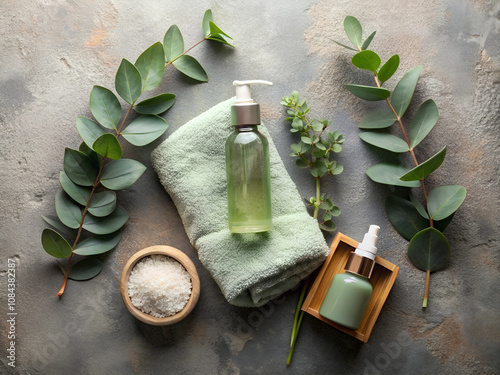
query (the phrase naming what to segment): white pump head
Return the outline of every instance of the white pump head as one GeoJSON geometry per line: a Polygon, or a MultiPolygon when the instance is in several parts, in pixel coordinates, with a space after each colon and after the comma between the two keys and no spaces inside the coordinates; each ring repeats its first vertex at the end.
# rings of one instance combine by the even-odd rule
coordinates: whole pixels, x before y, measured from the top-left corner
{"type": "Polygon", "coordinates": [[[236,104],[254,103],[253,98],[252,100],[250,85],[255,84],[259,84],[272,85],[272,82],[261,80],[249,80],[243,81],[235,80],[232,85],[236,86],[236,104]]]}
{"type": "Polygon", "coordinates": [[[378,238],[380,227],[376,225],[370,225],[368,233],[365,234],[362,244],[360,242],[355,252],[355,253],[364,257],[374,260],[377,252],[377,248],[376,246],[378,238]]]}

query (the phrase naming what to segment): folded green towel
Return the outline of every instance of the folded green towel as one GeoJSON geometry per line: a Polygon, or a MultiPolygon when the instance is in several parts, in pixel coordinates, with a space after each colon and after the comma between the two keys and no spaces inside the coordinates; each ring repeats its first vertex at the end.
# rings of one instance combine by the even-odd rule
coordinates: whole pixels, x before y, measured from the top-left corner
{"type": "Polygon", "coordinates": [[[178,129],[152,152],[152,164],[162,183],[176,205],[189,239],[198,252],[199,259],[215,280],[229,303],[245,307],[260,306],[295,286],[299,281],[317,268],[327,256],[329,249],[316,221],[309,215],[301,198],[264,126],[259,129],[269,138],[270,165],[271,173],[273,226],[270,232],[254,234],[231,234],[228,228],[225,160],[225,141],[232,130],[230,124],[230,107],[234,102],[234,98],[218,104],[178,129]]]}

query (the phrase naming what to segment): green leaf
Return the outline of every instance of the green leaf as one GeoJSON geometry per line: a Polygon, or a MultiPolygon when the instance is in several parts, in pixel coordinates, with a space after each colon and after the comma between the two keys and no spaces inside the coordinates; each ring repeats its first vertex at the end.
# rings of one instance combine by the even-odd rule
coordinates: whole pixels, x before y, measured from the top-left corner
{"type": "Polygon", "coordinates": [[[232,39],[231,37],[224,32],[216,25],[211,20],[209,23],[210,31],[210,33],[208,37],[208,39],[217,41],[230,46],[235,47],[233,45],[228,42],[225,38],[226,37],[230,39],[232,39]]]}
{"type": "Polygon", "coordinates": [[[427,204],[427,209],[430,215],[433,220],[442,220],[453,214],[458,209],[465,199],[466,195],[466,188],[460,185],[446,185],[434,188],[428,195],[427,204]]]}
{"type": "Polygon", "coordinates": [[[400,176],[406,173],[409,170],[405,167],[397,164],[382,163],[373,166],[367,169],[366,173],[374,182],[391,185],[407,187],[420,187],[420,181],[401,181],[400,176]]]}
{"type": "Polygon", "coordinates": [[[437,106],[433,100],[429,99],[420,105],[410,125],[409,137],[412,148],[416,147],[429,133],[437,122],[439,115],[437,106]]]}
{"type": "Polygon", "coordinates": [[[344,168],[343,165],[337,164],[333,171],[331,171],[332,175],[337,175],[343,172],[344,168]]]}
{"type": "Polygon", "coordinates": [[[202,22],[202,27],[205,37],[208,37],[210,33],[210,27],[209,22],[213,20],[212,13],[210,9],[208,9],[204,14],[202,22]]]}
{"type": "Polygon", "coordinates": [[[116,193],[113,191],[105,191],[96,194],[93,196],[90,204],[88,210],[88,212],[95,216],[100,217],[106,216],[110,214],[115,210],[116,206],[116,193]]]}
{"type": "Polygon", "coordinates": [[[435,171],[441,165],[444,160],[446,153],[446,145],[442,150],[424,162],[412,169],[400,178],[403,181],[409,181],[422,180],[431,173],[435,171]]]}
{"type": "Polygon", "coordinates": [[[436,271],[446,266],[448,263],[451,253],[449,243],[445,236],[437,229],[430,227],[419,232],[412,238],[408,247],[408,256],[414,266],[423,271],[436,271]]]}
{"type": "Polygon", "coordinates": [[[329,220],[328,220],[323,223],[319,225],[321,229],[330,232],[332,232],[336,230],[336,225],[333,221],[329,220]]]}
{"type": "Polygon", "coordinates": [[[425,209],[421,203],[411,194],[409,196],[410,200],[419,213],[424,219],[429,220],[429,217],[425,209]]]}
{"type": "Polygon", "coordinates": [[[301,158],[297,158],[296,161],[296,163],[297,167],[301,168],[305,168],[309,167],[309,165],[306,161],[301,158]]]}
{"type": "Polygon", "coordinates": [[[369,35],[369,36],[363,43],[361,47],[362,50],[366,50],[370,44],[376,33],[376,31],[373,32],[373,33],[369,35]]]}
{"type": "Polygon", "coordinates": [[[366,115],[358,125],[359,128],[364,129],[378,129],[387,128],[393,125],[396,120],[394,113],[389,109],[383,109],[381,110],[377,110],[373,111],[366,115]]]}
{"type": "Polygon", "coordinates": [[[102,164],[103,160],[102,156],[99,155],[93,150],[84,142],[82,142],[79,147],[79,151],[83,153],[87,156],[89,157],[95,167],[99,168],[102,164]]]}
{"type": "Polygon", "coordinates": [[[142,78],[142,91],[147,91],[156,88],[161,82],[163,77],[165,66],[165,57],[163,47],[161,43],[157,42],[144,51],[137,60],[135,64],[142,78]]]}
{"type": "Polygon", "coordinates": [[[112,214],[105,217],[97,217],[90,214],[87,214],[84,219],[83,228],[94,234],[103,235],[112,233],[118,231],[125,224],[129,217],[128,213],[124,209],[119,206],[117,206],[115,210],[112,214]]]}
{"type": "Polygon", "coordinates": [[[165,52],[165,59],[169,62],[181,55],[184,51],[184,43],[182,35],[179,28],[175,25],[172,25],[165,34],[163,43],[165,52]]]}
{"type": "Polygon", "coordinates": [[[429,227],[429,221],[423,218],[416,209],[412,202],[395,195],[388,195],[385,202],[386,212],[391,223],[398,232],[409,241],[417,233],[425,228],[429,227]]]}
{"type": "Polygon", "coordinates": [[[451,222],[454,216],[454,214],[453,214],[442,220],[436,221],[433,222],[435,228],[442,232],[446,229],[446,228],[451,222]]]}
{"type": "Polygon", "coordinates": [[[60,190],[55,197],[55,207],[57,215],[60,221],[65,225],[70,228],[75,229],[79,228],[82,214],[79,206],[72,201],[67,194],[60,190]]]}
{"type": "Polygon", "coordinates": [[[91,112],[97,121],[103,126],[109,129],[116,129],[121,117],[121,106],[116,96],[109,90],[100,86],[94,86],[91,92],[89,104],[91,112]]]}
{"type": "Polygon", "coordinates": [[[162,135],[167,129],[169,125],[164,119],[156,115],[141,115],[132,122],[122,133],[123,136],[127,141],[136,146],[143,146],[152,142],[162,135]]]}
{"type": "Polygon", "coordinates": [[[360,47],[361,47],[362,41],[362,29],[361,25],[357,19],[355,17],[351,16],[346,16],[344,20],[344,29],[348,38],[355,46],[360,47]]]}
{"type": "Polygon", "coordinates": [[[423,66],[417,66],[406,73],[396,86],[392,94],[391,103],[399,117],[401,118],[404,114],[412,98],[419,76],[423,66]]]}
{"type": "Polygon", "coordinates": [[[179,58],[173,62],[173,65],[182,73],[193,79],[204,82],[208,81],[208,76],[207,74],[201,65],[196,59],[191,56],[184,55],[179,58]]]}
{"type": "Polygon", "coordinates": [[[302,135],[301,140],[304,144],[312,144],[312,142],[311,138],[310,138],[307,136],[303,136],[302,135]]]}
{"type": "Polygon", "coordinates": [[[74,200],[78,203],[85,206],[89,198],[91,190],[89,188],[80,186],[71,181],[65,172],[61,170],[59,180],[61,185],[64,191],[74,200]]]}
{"type": "Polygon", "coordinates": [[[381,63],[380,57],[374,52],[370,50],[366,50],[359,52],[353,56],[351,61],[353,65],[361,69],[367,70],[371,71],[376,74],[379,67],[381,63]]]}
{"type": "Polygon", "coordinates": [[[50,255],[57,258],[68,258],[71,254],[72,250],[70,244],[58,233],[51,229],[47,228],[42,231],[41,239],[42,245],[45,251],[50,255]]]}
{"type": "Polygon", "coordinates": [[[358,52],[358,50],[353,48],[341,43],[334,40],[333,41],[333,42],[341,46],[350,50],[358,52]]]}
{"type": "Polygon", "coordinates": [[[137,161],[130,159],[119,159],[111,162],[105,166],[102,172],[100,182],[105,187],[112,190],[119,190],[127,188],[130,186],[143,174],[146,169],[144,165],[137,161]]]}
{"type": "Polygon", "coordinates": [[[90,258],[85,258],[71,266],[68,277],[73,280],[80,281],[88,280],[98,275],[101,271],[103,267],[103,262],[96,258],[88,257],[90,258]]]}
{"type": "Polygon", "coordinates": [[[80,116],[76,118],[76,124],[77,130],[82,139],[91,150],[93,144],[97,138],[105,133],[104,129],[100,125],[89,119],[85,117],[80,116]]]}
{"type": "Polygon", "coordinates": [[[352,84],[344,85],[351,93],[360,98],[364,100],[371,101],[377,101],[387,99],[390,95],[390,91],[385,89],[371,86],[356,85],[352,84]]]}
{"type": "Polygon", "coordinates": [[[321,132],[323,130],[324,126],[324,124],[320,122],[316,121],[314,121],[311,126],[315,132],[321,132]]]}
{"type": "Polygon", "coordinates": [[[77,244],[74,250],[75,255],[76,254],[85,256],[102,254],[111,250],[118,244],[121,238],[121,231],[119,231],[106,235],[99,235],[91,237],[77,244]]]}
{"type": "Polygon", "coordinates": [[[336,216],[335,217],[340,215],[341,213],[341,211],[339,207],[335,206],[334,206],[330,209],[330,214],[331,212],[332,216],[336,216]]]}
{"type": "Polygon", "coordinates": [[[320,160],[316,160],[311,167],[310,174],[317,178],[320,177],[321,177],[328,172],[328,169],[324,162],[320,160]]]}
{"type": "Polygon", "coordinates": [[[380,69],[380,70],[378,74],[378,78],[381,84],[382,84],[391,78],[398,68],[399,67],[400,59],[398,55],[396,54],[391,57],[380,69]]]}
{"type": "Polygon", "coordinates": [[[116,136],[110,133],[105,133],[95,140],[94,145],[93,143],[92,149],[102,156],[115,160],[121,159],[122,155],[122,151],[121,146],[116,136]]]}
{"type": "Polygon", "coordinates": [[[165,93],[145,100],[141,102],[134,106],[134,110],[139,113],[144,114],[160,114],[166,111],[174,104],[176,97],[174,94],[169,93],[165,93]]]}
{"type": "Polygon", "coordinates": [[[122,59],[120,66],[115,77],[115,88],[117,92],[127,103],[132,104],[139,98],[142,92],[142,80],[141,75],[137,68],[132,63],[125,59],[122,59]]]}
{"type": "Polygon", "coordinates": [[[397,153],[409,152],[409,148],[406,142],[400,138],[391,134],[386,133],[370,132],[364,132],[359,135],[362,140],[370,144],[380,148],[388,150],[397,153]]]}
{"type": "Polygon", "coordinates": [[[75,231],[67,227],[63,224],[62,224],[57,216],[53,215],[48,215],[46,216],[42,216],[43,220],[50,225],[56,229],[60,232],[72,238],[76,237],[75,236],[75,231]]]}

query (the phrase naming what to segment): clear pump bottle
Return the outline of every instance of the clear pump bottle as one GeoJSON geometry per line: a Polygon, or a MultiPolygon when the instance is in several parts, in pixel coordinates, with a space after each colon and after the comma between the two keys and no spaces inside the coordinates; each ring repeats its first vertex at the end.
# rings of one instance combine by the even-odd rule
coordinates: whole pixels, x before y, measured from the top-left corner
{"type": "Polygon", "coordinates": [[[372,292],[372,286],[369,281],[373,268],[377,251],[376,244],[380,227],[372,224],[364,237],[363,242],[359,244],[355,251],[351,252],[345,268],[345,273],[335,275],[331,284],[320,307],[319,314],[324,317],[344,326],[353,329],[357,329],[361,322],[372,292]]]}
{"type": "Polygon", "coordinates": [[[234,127],[234,131],[228,138],[225,144],[227,184],[228,212],[229,230],[234,233],[252,233],[269,231],[272,225],[271,210],[271,187],[268,140],[264,135],[260,133],[257,127],[260,123],[260,106],[252,100],[250,86],[252,84],[260,84],[273,85],[267,81],[253,80],[251,81],[234,81],[233,83],[236,87],[236,101],[231,110],[231,122],[234,127]]]}

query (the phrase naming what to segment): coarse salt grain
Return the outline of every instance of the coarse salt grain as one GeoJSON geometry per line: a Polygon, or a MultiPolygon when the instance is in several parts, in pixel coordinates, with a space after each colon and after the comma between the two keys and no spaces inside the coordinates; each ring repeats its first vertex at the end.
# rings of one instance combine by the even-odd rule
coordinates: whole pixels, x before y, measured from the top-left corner
{"type": "Polygon", "coordinates": [[[185,307],[190,297],[192,288],[192,284],[189,273],[179,262],[167,256],[161,255],[152,255],[139,261],[133,268],[130,274],[128,284],[128,291],[132,304],[137,308],[144,312],[156,317],[161,318],[174,315],[185,307]]]}

